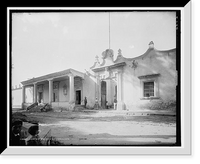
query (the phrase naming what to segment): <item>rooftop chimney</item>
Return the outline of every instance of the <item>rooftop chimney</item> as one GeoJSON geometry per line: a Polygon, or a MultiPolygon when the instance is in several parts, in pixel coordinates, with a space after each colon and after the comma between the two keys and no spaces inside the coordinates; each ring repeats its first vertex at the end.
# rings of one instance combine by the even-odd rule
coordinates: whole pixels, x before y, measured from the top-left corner
{"type": "Polygon", "coordinates": [[[154,44],[152,40],[149,44],[149,48],[152,49],[154,48],[154,44]]]}

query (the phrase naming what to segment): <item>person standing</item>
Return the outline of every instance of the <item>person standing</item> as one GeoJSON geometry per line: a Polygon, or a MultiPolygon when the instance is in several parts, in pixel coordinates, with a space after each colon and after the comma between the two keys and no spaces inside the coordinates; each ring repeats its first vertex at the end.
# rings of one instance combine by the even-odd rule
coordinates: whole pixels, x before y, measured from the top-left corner
{"type": "Polygon", "coordinates": [[[95,105],[94,109],[96,110],[100,109],[99,108],[98,98],[96,97],[95,101],[95,105]]]}
{"type": "Polygon", "coordinates": [[[118,99],[114,98],[114,110],[118,109],[117,108],[117,100],[118,99]]]}
{"type": "Polygon", "coordinates": [[[84,106],[86,109],[87,101],[87,97],[85,97],[84,102],[84,106]]]}
{"type": "Polygon", "coordinates": [[[109,108],[108,103],[108,101],[106,101],[106,109],[108,109],[109,108]]]}

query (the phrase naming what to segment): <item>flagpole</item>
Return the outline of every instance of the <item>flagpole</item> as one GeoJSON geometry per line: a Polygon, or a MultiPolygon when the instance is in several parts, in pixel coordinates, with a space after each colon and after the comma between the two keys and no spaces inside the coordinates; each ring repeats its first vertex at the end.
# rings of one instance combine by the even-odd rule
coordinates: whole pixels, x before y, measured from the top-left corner
{"type": "Polygon", "coordinates": [[[110,11],[109,13],[109,50],[110,48],[110,11]]]}

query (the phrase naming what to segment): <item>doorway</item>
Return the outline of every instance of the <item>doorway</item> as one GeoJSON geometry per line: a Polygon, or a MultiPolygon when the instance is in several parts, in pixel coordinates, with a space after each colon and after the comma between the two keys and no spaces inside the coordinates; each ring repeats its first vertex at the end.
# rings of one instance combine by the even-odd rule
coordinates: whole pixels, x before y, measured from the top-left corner
{"type": "Polygon", "coordinates": [[[54,90],[53,93],[53,102],[58,102],[59,100],[58,94],[58,90],[54,90]]]}
{"type": "Polygon", "coordinates": [[[76,93],[76,100],[75,104],[80,105],[81,103],[81,90],[77,90],[76,93]]]}
{"type": "Polygon", "coordinates": [[[103,81],[101,83],[101,107],[104,109],[106,109],[106,83],[107,82],[103,81]]]}
{"type": "Polygon", "coordinates": [[[43,92],[39,92],[38,97],[38,102],[41,103],[43,99],[43,92]]]}

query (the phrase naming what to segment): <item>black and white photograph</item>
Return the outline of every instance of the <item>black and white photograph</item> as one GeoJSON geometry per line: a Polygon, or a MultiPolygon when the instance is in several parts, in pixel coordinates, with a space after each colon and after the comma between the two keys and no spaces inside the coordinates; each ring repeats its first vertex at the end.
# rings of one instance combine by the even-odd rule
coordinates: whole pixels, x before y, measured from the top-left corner
{"type": "Polygon", "coordinates": [[[116,10],[108,9],[95,10],[67,9],[53,9],[43,10],[36,8],[21,9],[10,9],[9,13],[10,65],[10,101],[8,135],[8,147],[13,148],[28,148],[32,149],[44,147],[49,149],[59,147],[65,148],[90,147],[100,148],[104,147],[121,148],[136,147],[141,148],[145,147],[170,148],[179,148],[183,146],[181,116],[182,116],[181,99],[181,10],[172,9],[153,10],[145,9],[116,10]]]}

